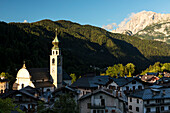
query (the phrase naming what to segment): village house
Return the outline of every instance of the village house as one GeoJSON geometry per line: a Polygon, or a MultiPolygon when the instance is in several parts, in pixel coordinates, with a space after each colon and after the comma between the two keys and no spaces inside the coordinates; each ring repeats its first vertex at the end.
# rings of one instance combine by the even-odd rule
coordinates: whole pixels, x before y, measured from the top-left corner
{"type": "Polygon", "coordinates": [[[128,103],[129,113],[169,113],[170,111],[170,88],[164,88],[161,86],[156,86],[154,85],[150,87],[151,88],[140,90],[142,91],[137,91],[128,96],[128,103]]]}
{"type": "Polygon", "coordinates": [[[19,90],[12,90],[7,92],[3,94],[1,98],[4,99],[9,98],[14,99],[14,103],[15,103],[21,106],[24,106],[24,112],[36,112],[38,101],[43,101],[40,99],[40,95],[41,96],[39,91],[36,89],[29,86],[25,87],[19,90]]]}
{"type": "Polygon", "coordinates": [[[9,80],[8,79],[4,79],[6,78],[0,75],[0,94],[6,93],[4,92],[9,89],[9,80]]]}
{"type": "Polygon", "coordinates": [[[98,89],[81,97],[79,100],[79,103],[80,113],[122,113],[126,112],[123,110],[125,110],[124,108],[124,104],[123,100],[120,99],[107,90],[104,89],[106,88],[101,88],[99,89],[98,89]]]}
{"type": "Polygon", "coordinates": [[[112,81],[109,76],[96,76],[93,74],[89,74],[91,75],[87,75],[79,79],[70,86],[71,88],[79,90],[79,98],[84,95],[94,91],[94,90],[104,87],[106,88],[108,84],[112,81]]]}

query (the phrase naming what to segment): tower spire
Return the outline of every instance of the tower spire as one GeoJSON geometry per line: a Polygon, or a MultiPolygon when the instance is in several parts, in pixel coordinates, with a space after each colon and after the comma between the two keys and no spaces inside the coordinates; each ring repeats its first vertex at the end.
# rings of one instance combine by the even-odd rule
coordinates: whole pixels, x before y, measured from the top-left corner
{"type": "Polygon", "coordinates": [[[21,68],[26,69],[25,62],[24,60],[23,63],[23,67],[21,68]]]}
{"type": "Polygon", "coordinates": [[[54,45],[52,49],[58,49],[59,47],[58,48],[59,41],[57,35],[57,27],[56,30],[56,35],[53,41],[52,42],[53,46],[54,45]]]}

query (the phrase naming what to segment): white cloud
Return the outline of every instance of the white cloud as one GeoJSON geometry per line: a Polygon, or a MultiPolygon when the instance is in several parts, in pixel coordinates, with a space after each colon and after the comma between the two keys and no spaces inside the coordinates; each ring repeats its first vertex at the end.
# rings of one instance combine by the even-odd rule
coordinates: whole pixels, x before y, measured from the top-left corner
{"type": "Polygon", "coordinates": [[[117,27],[117,24],[115,23],[110,23],[112,24],[104,25],[101,27],[105,29],[111,30],[115,27],[117,27]]]}
{"type": "Polygon", "coordinates": [[[25,19],[23,23],[27,23],[27,19],[26,21],[25,19]]]}

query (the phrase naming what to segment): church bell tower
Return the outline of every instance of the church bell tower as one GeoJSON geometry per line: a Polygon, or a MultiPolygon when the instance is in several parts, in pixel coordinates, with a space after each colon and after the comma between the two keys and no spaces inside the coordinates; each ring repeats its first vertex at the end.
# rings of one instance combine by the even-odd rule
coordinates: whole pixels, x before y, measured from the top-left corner
{"type": "Polygon", "coordinates": [[[59,41],[57,37],[57,28],[56,30],[56,34],[55,38],[52,42],[53,45],[52,50],[52,55],[50,55],[50,75],[52,76],[53,80],[53,84],[54,84],[56,88],[58,88],[62,87],[62,60],[61,51],[58,45],[59,45],[59,41]]]}

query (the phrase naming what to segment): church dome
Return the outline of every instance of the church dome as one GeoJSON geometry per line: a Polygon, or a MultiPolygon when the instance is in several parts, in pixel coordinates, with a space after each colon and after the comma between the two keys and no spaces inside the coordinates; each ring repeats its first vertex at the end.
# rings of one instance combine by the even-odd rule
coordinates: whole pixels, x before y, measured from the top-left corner
{"type": "Polygon", "coordinates": [[[17,79],[18,77],[25,78],[30,78],[30,75],[28,71],[25,66],[25,64],[23,64],[23,67],[19,70],[17,74],[17,79]]]}

